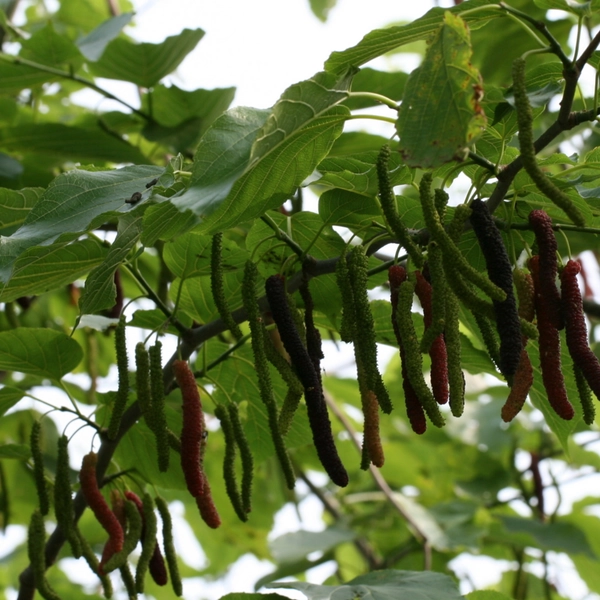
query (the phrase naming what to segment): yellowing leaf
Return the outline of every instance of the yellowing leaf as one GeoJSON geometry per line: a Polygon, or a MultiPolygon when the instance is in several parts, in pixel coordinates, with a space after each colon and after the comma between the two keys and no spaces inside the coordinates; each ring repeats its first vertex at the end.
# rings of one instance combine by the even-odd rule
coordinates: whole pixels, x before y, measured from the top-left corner
{"type": "Polygon", "coordinates": [[[401,140],[400,151],[408,166],[426,168],[436,167],[452,160],[463,158],[468,148],[482,132],[486,122],[484,113],[479,104],[481,85],[479,73],[470,63],[472,53],[468,28],[461,18],[446,11],[443,23],[431,40],[423,64],[410,75],[396,125],[401,140]]]}

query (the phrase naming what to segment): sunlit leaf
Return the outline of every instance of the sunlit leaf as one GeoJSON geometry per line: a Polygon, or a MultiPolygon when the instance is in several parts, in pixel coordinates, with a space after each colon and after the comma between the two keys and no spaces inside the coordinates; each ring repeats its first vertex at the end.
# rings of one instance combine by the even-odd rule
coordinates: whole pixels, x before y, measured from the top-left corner
{"type": "Polygon", "coordinates": [[[426,168],[439,166],[452,160],[465,158],[465,152],[481,134],[486,121],[479,102],[481,80],[478,72],[471,64],[471,48],[468,30],[461,19],[447,12],[443,24],[431,41],[422,65],[411,74],[407,83],[404,98],[398,115],[397,128],[400,138],[400,152],[408,166],[426,168]]]}

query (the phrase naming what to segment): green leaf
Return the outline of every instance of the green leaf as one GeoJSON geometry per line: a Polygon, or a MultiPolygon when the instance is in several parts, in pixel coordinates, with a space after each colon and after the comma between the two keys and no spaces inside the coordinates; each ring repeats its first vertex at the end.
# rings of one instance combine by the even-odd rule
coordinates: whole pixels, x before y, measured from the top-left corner
{"type": "Polygon", "coordinates": [[[132,82],[141,87],[150,88],[156,84],[164,77],[175,70],[189,53],[193,50],[204,35],[204,31],[200,29],[184,29],[181,33],[168,37],[161,44],[137,43],[121,38],[115,39],[109,43],[99,61],[88,65],[96,76],[132,82]]]}
{"type": "Polygon", "coordinates": [[[472,10],[492,4],[496,6],[495,0],[471,0],[467,3],[463,3],[448,10],[440,8],[433,8],[422,17],[408,24],[375,30],[366,35],[357,45],[340,52],[333,52],[325,63],[325,69],[330,72],[341,74],[352,68],[358,67],[400,46],[426,39],[439,28],[444,18],[445,13],[459,14],[467,10],[469,14],[464,16],[464,20],[471,24],[484,23],[494,18],[504,16],[502,12],[495,7],[488,10],[472,10]]]}
{"type": "Polygon", "coordinates": [[[242,107],[238,107],[228,111],[217,119],[201,139],[195,154],[190,189],[180,196],[171,199],[171,203],[181,211],[190,210],[196,215],[205,215],[215,211],[229,193],[235,182],[242,174],[248,163],[253,143],[268,118],[269,111],[242,107]]]}
{"type": "Polygon", "coordinates": [[[193,124],[193,130],[190,132],[188,146],[193,146],[215,120],[226,111],[233,100],[235,93],[234,87],[209,90],[199,89],[191,91],[183,90],[174,85],[167,87],[163,85],[157,85],[144,98],[144,106],[148,109],[151,100],[152,114],[157,124],[149,123],[144,127],[143,133],[147,139],[165,141],[165,136],[170,135],[178,131],[187,124],[193,124]]]}
{"type": "Polygon", "coordinates": [[[470,593],[465,596],[466,600],[512,600],[512,598],[502,593],[495,591],[491,591],[484,590],[480,591],[477,591],[470,593]]]}
{"type": "Polygon", "coordinates": [[[270,542],[270,547],[272,555],[277,563],[291,563],[305,558],[309,554],[316,551],[326,552],[345,542],[351,541],[355,538],[357,534],[351,530],[343,527],[334,526],[319,532],[305,531],[299,531],[285,534],[278,537],[270,542]]]}
{"type": "Polygon", "coordinates": [[[317,18],[323,22],[327,20],[328,13],[336,4],[338,0],[309,0],[310,6],[312,11],[317,18]]]}
{"type": "Polygon", "coordinates": [[[111,171],[89,171],[74,169],[58,176],[50,185],[28,215],[22,226],[12,235],[4,240],[0,248],[0,280],[8,282],[16,259],[28,248],[50,244],[63,234],[69,234],[69,238],[75,238],[92,226],[94,221],[113,211],[127,212],[131,205],[124,203],[133,193],[144,189],[147,182],[161,174],[164,169],[147,165],[139,165],[111,171]]]}
{"type": "Polygon", "coordinates": [[[7,459],[28,460],[31,456],[31,452],[29,446],[26,444],[22,444],[11,443],[7,444],[0,445],[0,459],[7,459]]]}
{"type": "Polygon", "coordinates": [[[19,190],[11,190],[0,188],[0,233],[5,236],[10,235],[17,227],[21,225],[43,192],[42,188],[26,188],[19,190]]]}
{"type": "Polygon", "coordinates": [[[0,59],[0,93],[5,94],[15,94],[24,89],[35,88],[47,82],[53,81],[57,78],[32,67],[19,64],[16,62],[7,62],[0,59]]]}
{"type": "Polygon", "coordinates": [[[51,22],[35,32],[29,39],[23,41],[21,50],[19,56],[25,59],[48,66],[57,67],[66,63],[72,64],[81,62],[82,57],[77,46],[66,37],[55,32],[54,28],[51,22]]]}
{"type": "Polygon", "coordinates": [[[97,238],[91,238],[72,242],[59,242],[46,246],[37,246],[26,249],[16,260],[9,283],[0,290],[0,300],[5,301],[11,301],[22,296],[31,295],[39,295],[68,284],[85,275],[105,259],[107,250],[97,238]]]}
{"type": "Polygon", "coordinates": [[[106,132],[96,124],[89,127],[83,127],[58,123],[36,123],[31,124],[0,128],[0,145],[8,151],[21,152],[31,152],[33,148],[37,154],[46,155],[55,159],[105,161],[120,163],[143,163],[148,161],[140,151],[125,140],[106,132]]]}
{"type": "Polygon", "coordinates": [[[265,586],[271,588],[282,588],[299,590],[306,595],[309,600],[355,600],[359,598],[368,598],[374,600],[397,600],[402,597],[412,600],[458,600],[462,599],[452,578],[444,574],[433,572],[423,572],[384,570],[372,572],[356,578],[346,584],[335,586],[316,585],[304,582],[277,582],[265,586]]]}
{"type": "Polygon", "coordinates": [[[159,240],[169,240],[174,239],[188,231],[195,225],[196,221],[194,215],[188,212],[182,213],[170,202],[162,202],[158,204],[150,206],[144,213],[144,221],[141,240],[144,245],[148,246],[152,246],[159,240]]]}
{"type": "Polygon", "coordinates": [[[372,222],[382,222],[381,210],[376,199],[367,197],[360,194],[337,188],[323,192],[319,199],[319,214],[325,223],[330,226],[335,225],[344,226],[353,230],[362,229],[369,226],[372,222]]]}
{"type": "Polygon", "coordinates": [[[118,36],[124,27],[130,23],[134,15],[131,11],[116,16],[104,22],[91,32],[78,40],[77,45],[82,55],[90,61],[98,61],[104,52],[107,45],[118,36]]]}
{"type": "MultiPolygon", "coordinates": [[[[176,277],[187,278],[206,276],[211,275],[211,251],[212,237],[190,232],[165,245],[163,257],[167,266],[176,277]]],[[[222,265],[225,273],[237,269],[242,269],[249,256],[247,252],[241,251],[238,245],[227,239],[222,240],[222,265]]]]}
{"type": "Polygon", "coordinates": [[[6,386],[0,389],[0,416],[2,416],[17,403],[25,395],[23,391],[17,388],[6,386]]]}
{"type": "Polygon", "coordinates": [[[82,314],[92,314],[104,309],[110,308],[115,304],[116,288],[114,281],[114,274],[118,267],[125,259],[140,237],[142,226],[142,216],[129,215],[119,219],[118,234],[103,263],[94,269],[87,278],[85,286],[80,302],[80,309],[82,314]]]}
{"type": "Polygon", "coordinates": [[[57,380],[74,369],[79,363],[83,356],[83,352],[79,344],[72,338],[60,332],[42,328],[28,328],[22,327],[18,329],[0,332],[0,369],[32,374],[42,377],[57,380]]]}
{"type": "MultiPolygon", "coordinates": [[[[375,196],[378,192],[378,182],[376,164],[378,153],[370,151],[355,155],[340,157],[325,158],[318,166],[318,170],[323,176],[313,184],[343,189],[368,196],[375,196]]],[[[390,183],[392,186],[410,183],[412,179],[412,175],[409,169],[403,164],[399,153],[393,152],[390,157],[389,166],[390,183]]]]}
{"type": "Polygon", "coordinates": [[[597,558],[587,540],[583,531],[578,527],[571,523],[564,522],[542,523],[534,520],[507,516],[498,516],[513,543],[536,547],[545,550],[553,550],[570,554],[582,554],[592,558],[597,558]]]}
{"type": "Polygon", "coordinates": [[[59,8],[55,16],[62,23],[73,27],[80,31],[88,32],[95,28],[110,17],[109,9],[107,3],[102,0],[61,0],[59,8]]]}
{"type": "Polygon", "coordinates": [[[453,160],[464,158],[466,150],[482,132],[485,122],[485,117],[481,108],[476,88],[482,86],[478,71],[471,65],[471,47],[468,29],[460,18],[446,11],[443,25],[432,39],[422,65],[410,75],[396,125],[401,140],[400,151],[408,166],[426,168],[436,167],[453,160]]]}
{"type": "MultiPolygon", "coordinates": [[[[205,217],[200,228],[205,232],[213,233],[261,215],[266,211],[281,205],[311,173],[328,152],[334,140],[342,131],[343,123],[349,114],[347,108],[335,106],[347,97],[348,78],[337,78],[325,73],[318,73],[313,78],[294,85],[287,89],[275,106],[260,131],[252,130],[251,134],[257,137],[250,150],[247,139],[242,141],[242,148],[230,144],[231,135],[226,138],[230,156],[215,155],[218,148],[210,147],[206,159],[203,155],[212,129],[201,140],[195,160],[200,162],[200,171],[195,171],[193,185],[181,196],[172,201],[181,210],[192,210],[196,215],[205,217]],[[202,178],[218,157],[224,166],[217,169],[217,173],[202,178]]],[[[239,139],[240,129],[237,125],[232,139],[239,139]]]]}

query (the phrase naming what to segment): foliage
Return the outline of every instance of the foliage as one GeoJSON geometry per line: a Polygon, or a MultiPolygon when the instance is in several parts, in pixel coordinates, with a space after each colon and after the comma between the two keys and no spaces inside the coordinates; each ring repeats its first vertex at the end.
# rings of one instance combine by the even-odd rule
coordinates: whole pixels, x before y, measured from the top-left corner
{"type": "MultiPolygon", "coordinates": [[[[168,502],[179,500],[208,560],[201,570],[174,556],[169,533],[165,548],[170,571],[184,579],[221,576],[245,553],[274,561],[273,572],[257,582],[257,593],[230,593],[222,600],[285,599],[286,588],[301,591],[308,599],[458,599],[470,586],[454,558],[477,554],[496,562],[496,579],[487,590],[471,590],[468,599],[556,600],[575,597],[569,582],[556,568],[568,557],[592,594],[600,594],[600,520],[593,511],[599,500],[593,493],[570,506],[560,503],[564,483],[600,470],[593,410],[582,408],[578,392],[589,395],[580,361],[596,362],[595,328],[600,310],[588,285],[595,277],[599,212],[598,78],[579,79],[599,66],[598,2],[467,0],[448,10],[435,8],[414,22],[368,33],[356,46],[330,55],[322,71],[289,87],[270,110],[231,106],[234,89],[186,91],[163,81],[201,41],[204,31],[187,29],[156,44],[134,42],[123,30],[133,20],[128,1],[62,0],[55,12],[32,0],[21,28],[11,24],[16,2],[4,2],[0,11],[0,358],[0,526],[29,527],[31,540],[16,544],[0,566],[0,588],[27,600],[39,592],[72,598],[87,596],[63,561],[81,541],[81,557],[100,577],[94,593],[111,588],[102,568],[119,550],[87,508],[75,469],[65,469],[63,432],[68,435],[71,467],[93,452],[101,502],[117,534],[137,531],[123,504],[123,492],[135,492],[168,516],[168,502]],[[528,269],[528,258],[540,252],[528,216],[535,209],[546,212],[557,239],[559,265],[587,250],[583,307],[589,320],[589,351],[578,315],[577,353],[565,344],[565,333],[555,326],[554,374],[539,373],[546,338],[521,312],[520,332],[509,332],[519,357],[524,346],[534,371],[529,401],[508,426],[500,416],[515,370],[497,368],[499,313],[512,288],[510,274],[493,272],[499,253],[479,244],[505,245],[511,265],[528,269]],[[446,328],[449,359],[463,367],[466,399],[438,407],[429,391],[429,345],[446,328]],[[312,495],[324,506],[323,532],[299,531],[270,539],[277,512],[312,495]],[[383,73],[364,65],[378,56],[426,41],[422,64],[411,73],[383,73]],[[137,340],[137,376],[119,351],[126,407],[118,423],[114,329],[125,313],[130,356],[137,340]],[[357,346],[355,379],[322,372],[321,358],[350,340],[357,346]],[[433,322],[411,303],[419,265],[431,257],[433,322]],[[436,426],[414,433],[405,408],[405,390],[421,390],[436,426]],[[563,419],[548,403],[548,382],[560,372],[575,416],[563,419]],[[85,87],[120,103],[123,111],[93,111],[76,103],[74,94],[85,87]],[[334,572],[323,584],[275,581],[330,561],[334,572]],[[392,324],[387,271],[401,263],[407,270],[394,309],[405,312],[392,324]],[[139,109],[104,89],[97,77],[125,82],[139,89],[139,109]],[[186,369],[189,360],[193,369],[182,388],[194,404],[183,429],[181,399],[172,368],[186,369]],[[471,231],[468,207],[475,198],[486,201],[485,235],[471,231]],[[348,120],[384,121],[389,137],[346,130],[348,120]],[[42,517],[36,490],[52,489],[57,478],[59,503],[42,517]],[[151,380],[145,348],[161,340],[166,360],[154,353],[151,380]],[[377,359],[383,344],[396,351],[380,376],[377,359]],[[61,524],[70,519],[69,480],[75,493],[68,546],[61,524]],[[322,459],[335,460],[338,488],[325,474],[322,459]],[[277,282],[277,293],[265,298],[265,281],[277,282]],[[193,497],[185,485],[191,468],[195,473],[193,497]],[[33,422],[36,442],[35,461],[29,443],[33,422]],[[407,365],[402,369],[397,349],[401,340],[407,365]],[[59,437],[62,445],[60,477],[56,478],[59,437]],[[317,195],[318,211],[309,211],[307,199],[317,195]],[[423,345],[428,327],[438,328],[423,345]],[[259,594],[262,585],[280,592],[259,594]]],[[[115,591],[169,598],[176,593],[159,577],[144,580],[135,552],[110,575],[115,591]]],[[[155,521],[148,518],[145,553],[152,574],[155,521]]],[[[324,21],[335,0],[310,0],[314,14],[324,21]]],[[[460,387],[460,369],[453,368],[450,395],[460,387]]],[[[544,295],[538,292],[535,301],[539,323],[544,295]]],[[[507,331],[499,331],[506,352],[507,331]]]]}

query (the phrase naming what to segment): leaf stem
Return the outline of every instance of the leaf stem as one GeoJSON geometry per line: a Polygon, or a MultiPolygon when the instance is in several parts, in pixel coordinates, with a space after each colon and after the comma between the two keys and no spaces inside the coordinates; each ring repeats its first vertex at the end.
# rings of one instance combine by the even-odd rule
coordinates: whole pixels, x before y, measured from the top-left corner
{"type": "Polygon", "coordinates": [[[383,95],[377,93],[362,91],[355,92],[350,92],[348,96],[350,98],[360,98],[360,97],[373,99],[395,110],[399,110],[399,104],[393,100],[383,95]]]}
{"type": "Polygon", "coordinates": [[[270,215],[266,214],[261,216],[261,220],[271,228],[274,232],[277,239],[284,242],[286,244],[302,259],[305,257],[305,253],[303,249],[285,232],[279,228],[277,224],[270,215]]]}
{"type": "Polygon", "coordinates": [[[390,117],[386,117],[378,115],[366,114],[368,115],[350,115],[346,120],[368,119],[382,121],[387,123],[396,124],[396,119],[390,117]]]}
{"type": "Polygon", "coordinates": [[[492,173],[492,174],[497,175],[498,170],[496,165],[488,160],[484,157],[475,153],[476,152],[468,151],[468,158],[474,163],[486,169],[492,173]]]}

